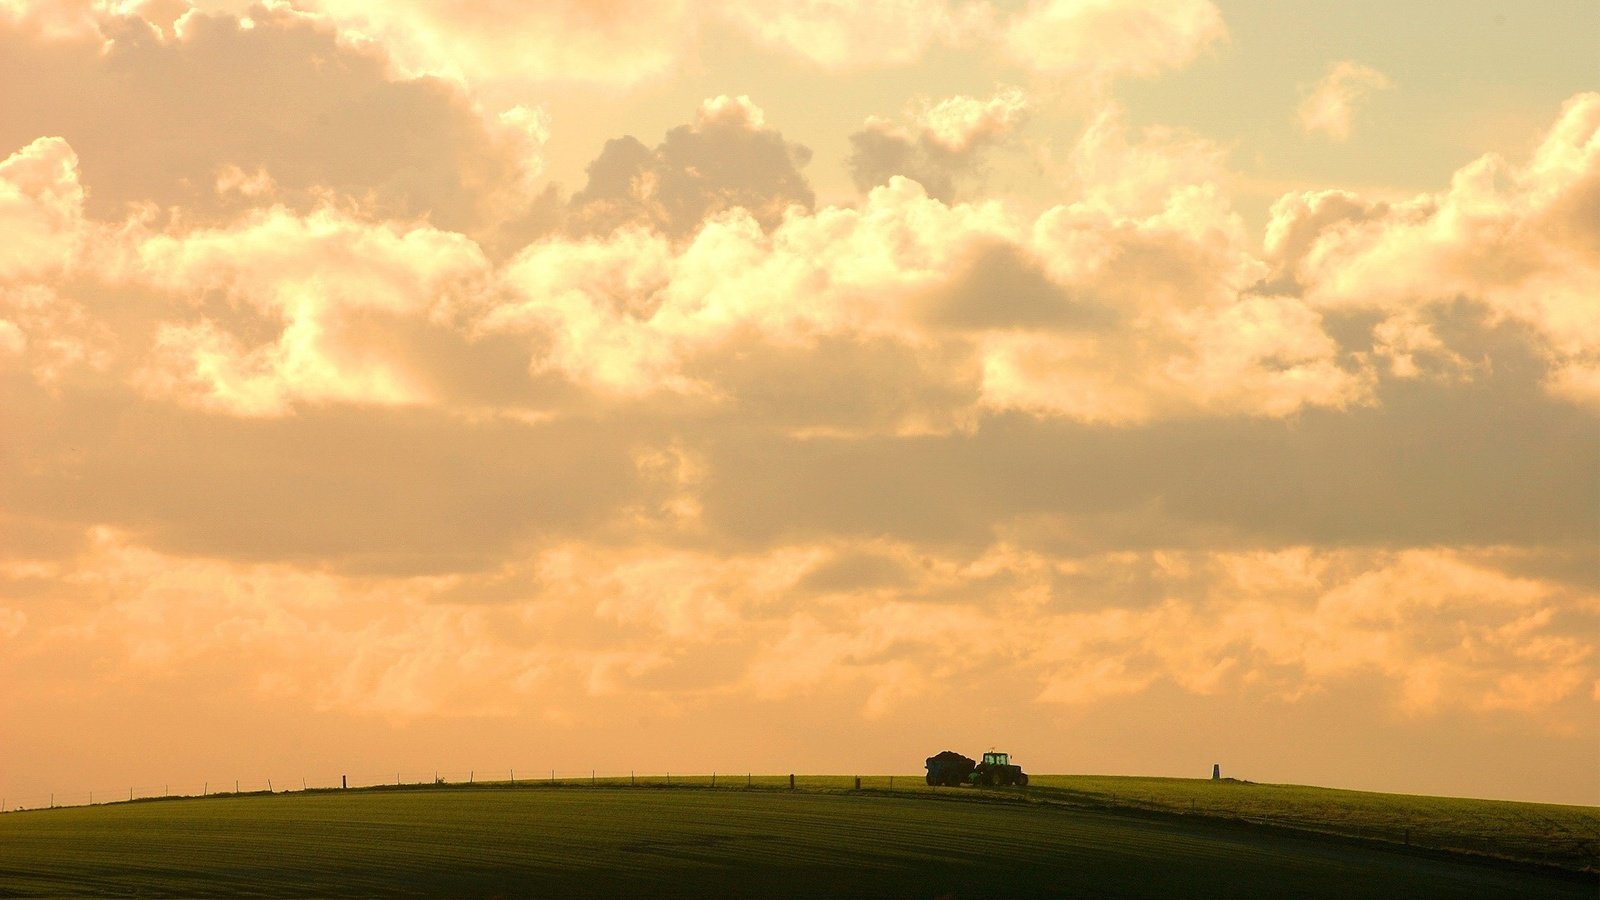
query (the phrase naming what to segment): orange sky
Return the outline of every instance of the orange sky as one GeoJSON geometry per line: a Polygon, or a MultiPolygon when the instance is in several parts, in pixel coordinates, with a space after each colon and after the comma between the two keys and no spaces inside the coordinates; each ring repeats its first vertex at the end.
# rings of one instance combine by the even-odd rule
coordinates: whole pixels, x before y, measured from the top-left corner
{"type": "Polygon", "coordinates": [[[98,789],[469,770],[912,772],[934,751],[1008,749],[1031,771],[1234,777],[1409,792],[1600,804],[1600,100],[1593,62],[1594,4],[1468,2],[1439,13],[1374,2],[1292,13],[1295,4],[1190,0],[543,3],[0,0],[0,790],[10,803],[98,789]]]}

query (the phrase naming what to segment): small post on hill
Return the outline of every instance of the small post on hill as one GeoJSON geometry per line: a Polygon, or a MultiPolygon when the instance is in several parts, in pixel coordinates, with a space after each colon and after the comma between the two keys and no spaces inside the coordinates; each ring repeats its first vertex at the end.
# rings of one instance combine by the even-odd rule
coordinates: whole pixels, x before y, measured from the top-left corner
{"type": "Polygon", "coordinates": [[[129,794],[129,801],[131,802],[133,799],[133,789],[134,788],[130,787],[129,794]]]}
{"type": "Polygon", "coordinates": [[[510,770],[510,784],[515,787],[515,781],[514,768],[510,770]]]}
{"type": "Polygon", "coordinates": [[[861,788],[861,780],[860,776],[855,776],[855,790],[859,791],[861,788]]]}
{"type": "Polygon", "coordinates": [[[596,782],[596,776],[595,771],[593,768],[591,771],[591,787],[595,786],[596,782]]]}
{"type": "Polygon", "coordinates": [[[714,770],[711,777],[711,787],[715,788],[716,784],[716,774],[714,770]]]}
{"type": "Polygon", "coordinates": [[[555,781],[555,770],[551,770],[550,784],[554,785],[555,781]]]}
{"type": "Polygon", "coordinates": [[[1212,780],[1220,780],[1220,764],[1214,764],[1213,769],[1212,776],[1212,780]]]}
{"type": "Polygon", "coordinates": [[[348,789],[347,775],[341,775],[341,789],[348,789]]]}
{"type": "Polygon", "coordinates": [[[474,783],[475,775],[475,770],[469,770],[469,785],[474,783]]]}
{"type": "Polygon", "coordinates": [[[789,788],[794,791],[795,788],[795,776],[792,772],[789,777],[789,788]]]}
{"type": "Polygon", "coordinates": [[[630,770],[630,787],[636,786],[635,774],[633,770],[630,770]]]}
{"type": "Polygon", "coordinates": [[[93,794],[90,790],[89,797],[89,805],[94,805],[93,794]]]}
{"type": "Polygon", "coordinates": [[[268,792],[271,793],[273,792],[273,787],[270,778],[268,780],[268,792]]]}

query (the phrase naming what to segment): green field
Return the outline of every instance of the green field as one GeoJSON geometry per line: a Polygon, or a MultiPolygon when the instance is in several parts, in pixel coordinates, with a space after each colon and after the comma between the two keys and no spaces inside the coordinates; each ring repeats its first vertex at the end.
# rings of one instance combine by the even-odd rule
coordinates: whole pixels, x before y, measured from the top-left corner
{"type": "MultiPolygon", "coordinates": [[[[0,815],[0,896],[75,895],[211,896],[224,895],[355,896],[404,893],[453,896],[1014,896],[1595,897],[1596,881],[1585,875],[1265,827],[1218,816],[1110,807],[1111,798],[1146,793],[1145,805],[1177,808],[1182,791],[1239,790],[1306,792],[1316,802],[1328,802],[1313,789],[1142,779],[1045,778],[1027,792],[929,789],[913,780],[866,779],[858,793],[851,779],[800,779],[801,791],[778,789],[787,779],[721,780],[718,790],[699,784],[524,784],[283,793],[137,802],[0,815]]],[[[1407,815],[1428,810],[1492,810],[1501,803],[1394,798],[1407,815]]],[[[1389,815],[1376,799],[1370,812],[1344,812],[1343,818],[1389,815]]]]}

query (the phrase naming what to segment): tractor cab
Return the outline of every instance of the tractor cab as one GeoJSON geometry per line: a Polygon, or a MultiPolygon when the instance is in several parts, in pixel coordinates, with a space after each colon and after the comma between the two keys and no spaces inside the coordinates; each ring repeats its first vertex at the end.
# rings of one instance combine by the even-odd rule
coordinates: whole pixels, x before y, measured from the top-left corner
{"type": "Polygon", "coordinates": [[[1009,757],[1008,753],[987,752],[983,756],[982,764],[988,766],[1009,766],[1009,757]]]}

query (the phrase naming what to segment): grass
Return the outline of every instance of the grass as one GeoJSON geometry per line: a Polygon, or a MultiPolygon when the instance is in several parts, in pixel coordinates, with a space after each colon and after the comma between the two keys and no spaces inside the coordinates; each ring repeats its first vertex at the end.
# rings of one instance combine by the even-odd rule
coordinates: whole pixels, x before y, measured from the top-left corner
{"type": "MultiPolygon", "coordinates": [[[[1009,896],[1375,896],[1420,897],[1595,896],[1593,877],[1507,867],[1236,824],[1215,815],[1164,815],[1091,807],[1119,796],[1171,812],[1185,791],[1242,791],[1255,787],[1146,779],[1082,779],[1038,778],[1026,801],[1019,792],[928,788],[916,780],[864,779],[861,793],[850,778],[803,778],[792,793],[785,778],[743,780],[675,779],[674,789],[655,789],[657,778],[632,790],[624,783],[442,786],[228,796],[43,810],[0,816],[0,895],[359,896],[405,894],[464,896],[1009,896]]],[[[1262,788],[1251,809],[1270,808],[1271,790],[1293,799],[1314,788],[1262,788]]]]}
{"type": "Polygon", "coordinates": [[[1270,785],[1224,780],[1096,776],[1042,776],[1031,780],[1030,793],[1041,799],[1089,806],[1131,808],[1232,819],[1396,844],[1523,861],[1576,870],[1594,871],[1600,864],[1600,808],[1563,805],[1387,794],[1290,785],[1270,785]]]}

